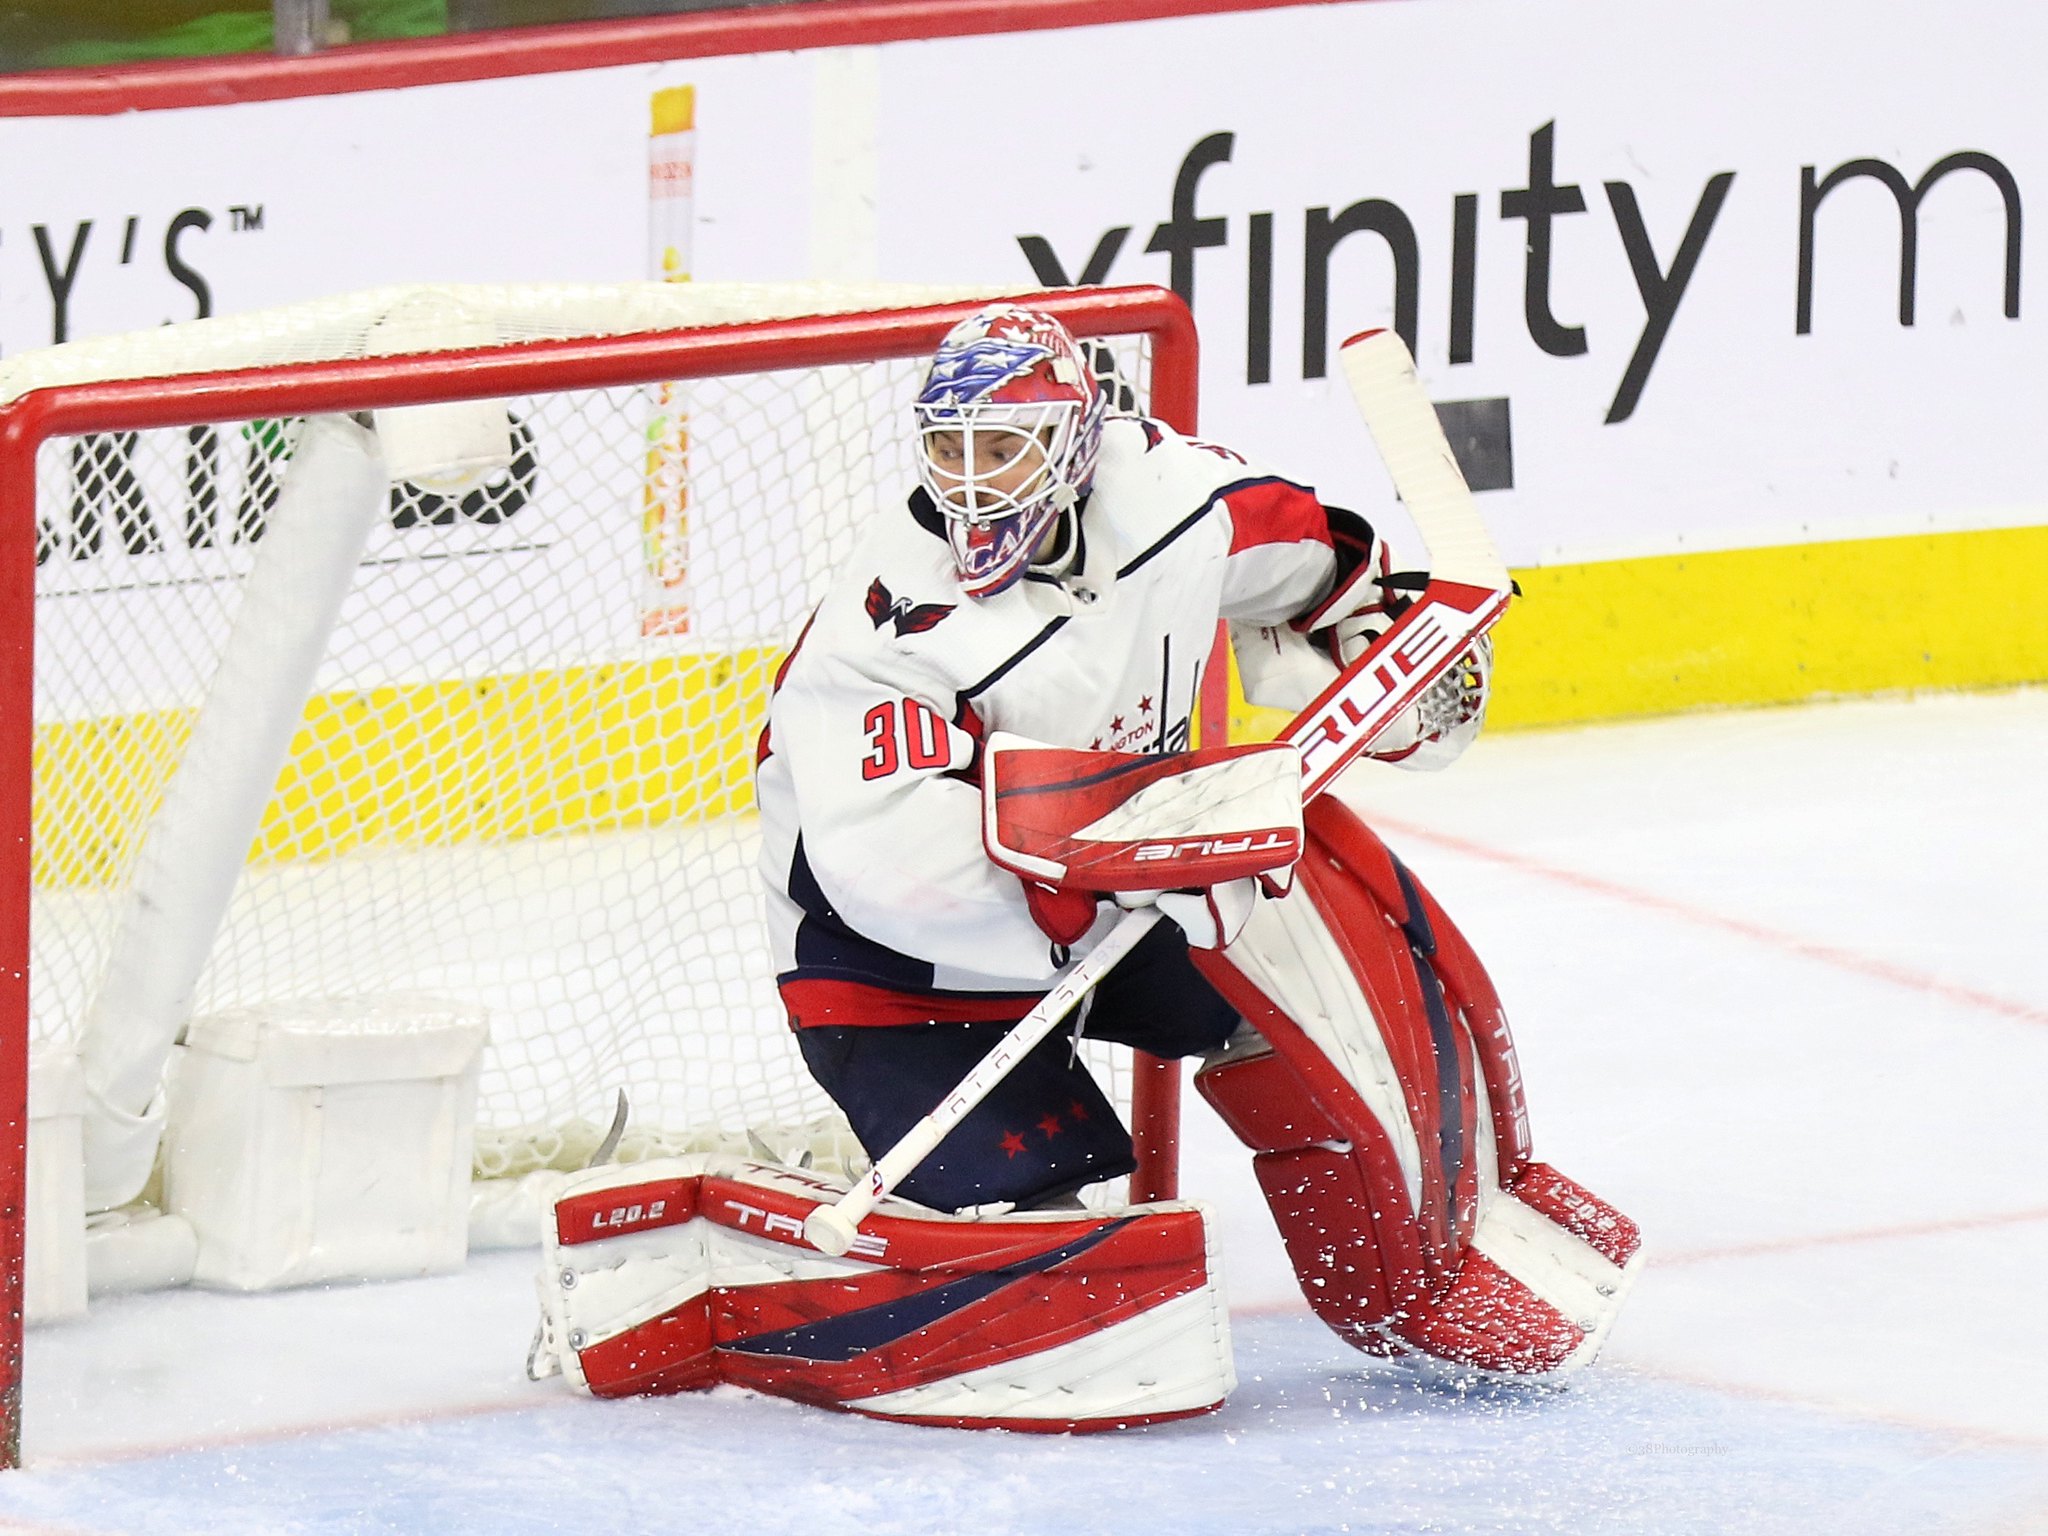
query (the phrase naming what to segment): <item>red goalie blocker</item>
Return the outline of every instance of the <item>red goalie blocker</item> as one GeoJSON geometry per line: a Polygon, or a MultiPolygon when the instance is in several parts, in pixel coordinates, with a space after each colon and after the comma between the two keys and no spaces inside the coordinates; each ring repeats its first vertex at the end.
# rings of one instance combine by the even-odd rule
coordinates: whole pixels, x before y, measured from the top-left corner
{"type": "Polygon", "coordinates": [[[950,1217],[892,1200],[868,1217],[845,1258],[821,1256],[802,1237],[805,1217],[846,1190],[843,1183],[771,1165],[693,1155],[571,1175],[558,1199],[541,1275],[543,1321],[533,1374],[562,1370],[574,1384],[599,1396],[655,1394],[729,1384],[872,1416],[943,1425],[1076,1432],[1150,1423],[1214,1410],[1234,1381],[1204,1214],[1195,1206],[1160,1205],[1129,1212],[950,1217]]]}
{"type": "Polygon", "coordinates": [[[989,736],[984,759],[984,843],[991,861],[1025,878],[1059,888],[1108,893],[1204,887],[1288,867],[1302,851],[1301,757],[1282,741],[1170,754],[1140,754],[1045,747],[1000,731],[989,736]]]}

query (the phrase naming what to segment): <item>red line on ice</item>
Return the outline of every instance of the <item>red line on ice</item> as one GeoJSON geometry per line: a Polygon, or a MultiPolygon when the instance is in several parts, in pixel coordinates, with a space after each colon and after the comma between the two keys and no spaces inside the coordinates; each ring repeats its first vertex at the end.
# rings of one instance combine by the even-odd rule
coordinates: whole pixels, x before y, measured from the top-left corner
{"type": "Polygon", "coordinates": [[[1376,827],[1553,882],[1747,938],[1766,946],[1905,988],[1970,1006],[2022,1023],[2048,1026],[2048,1009],[1939,979],[1883,960],[1815,940],[1796,937],[1768,927],[1578,871],[1564,869],[1480,843],[1368,812],[1366,819],[1376,827]]]}
{"type": "Polygon", "coordinates": [[[1810,1250],[1818,1247],[1934,1236],[2043,1221],[2048,1221],[2048,1206],[2027,1210],[1896,1224],[1891,1226],[1781,1238],[1714,1248],[1654,1254],[1652,1261],[1662,1268],[1722,1260],[1810,1250]]]}

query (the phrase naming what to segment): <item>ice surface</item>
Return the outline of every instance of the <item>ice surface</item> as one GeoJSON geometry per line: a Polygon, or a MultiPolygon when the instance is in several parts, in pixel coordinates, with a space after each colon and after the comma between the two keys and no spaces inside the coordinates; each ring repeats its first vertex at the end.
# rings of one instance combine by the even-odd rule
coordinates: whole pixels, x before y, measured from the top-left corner
{"type": "MultiPolygon", "coordinates": [[[[1672,1383],[1617,1363],[1570,1392],[1502,1391],[1459,1397],[1377,1371],[1311,1321],[1294,1315],[1249,1317],[1237,1330],[1243,1385],[1219,1416],[1120,1435],[1056,1439],[882,1425],[725,1389],[703,1396],[606,1404],[571,1397],[553,1387],[500,1382],[501,1410],[458,1412],[13,1474],[0,1487],[0,1509],[70,1531],[281,1533],[302,1531],[488,1533],[704,1531],[799,1536],[833,1533],[1428,1532],[1691,1533],[1922,1532],[2018,1509],[2043,1472],[2038,1449],[1957,1446],[1950,1438],[1672,1383]]],[[[366,1353],[333,1339],[316,1352],[335,1370],[366,1353]]]]}
{"type": "Polygon", "coordinates": [[[2048,1531],[2048,1186],[2040,1151],[2048,1090],[2048,821],[2037,809],[2039,764],[2048,760],[2048,691],[1811,707],[1485,739],[1443,775],[1361,770],[1346,790],[1465,929],[1491,968],[1517,1028],[1539,1153],[1641,1220],[1654,1254],[1601,1366],[1572,1390],[1457,1394],[1423,1388],[1349,1351],[1303,1312],[1243,1156],[1191,1098],[1184,1187],[1219,1207],[1243,1385],[1216,1417],[1084,1440],[979,1434],[876,1424],[731,1391],[660,1401],[593,1403],[519,1373],[534,1311],[526,1257],[489,1254],[447,1279],[242,1298],[183,1293],[98,1301],[90,1319],[30,1334],[25,1408],[29,1469],[0,1477],[0,1530],[103,1532],[1164,1532],[2018,1533],[2048,1531]]]}

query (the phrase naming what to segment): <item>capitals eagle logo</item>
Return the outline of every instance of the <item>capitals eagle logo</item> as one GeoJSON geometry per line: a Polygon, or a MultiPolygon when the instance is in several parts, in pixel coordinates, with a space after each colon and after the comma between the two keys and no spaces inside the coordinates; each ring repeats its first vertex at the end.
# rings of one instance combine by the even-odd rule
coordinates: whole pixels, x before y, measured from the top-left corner
{"type": "Polygon", "coordinates": [[[908,598],[895,598],[878,576],[871,583],[865,598],[865,610],[877,630],[886,622],[891,622],[898,637],[930,631],[953,611],[956,605],[940,603],[912,604],[908,598]]]}

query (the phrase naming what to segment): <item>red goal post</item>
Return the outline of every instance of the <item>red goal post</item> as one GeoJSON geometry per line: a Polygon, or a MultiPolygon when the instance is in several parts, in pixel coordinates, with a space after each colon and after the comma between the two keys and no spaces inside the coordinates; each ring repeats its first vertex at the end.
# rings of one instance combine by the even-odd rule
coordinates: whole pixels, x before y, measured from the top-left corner
{"type": "MultiPolygon", "coordinates": [[[[392,356],[358,356],[152,377],[109,377],[33,388],[0,408],[0,1123],[0,1461],[17,1465],[19,1452],[31,999],[31,912],[37,875],[37,571],[49,560],[50,518],[37,493],[58,439],[73,439],[72,473],[83,473],[76,445],[164,429],[191,430],[459,401],[516,399],[546,392],[613,390],[918,358],[982,300],[962,299],[897,308],[861,309],[626,334],[531,341],[392,356]]],[[[1084,337],[1138,338],[1146,349],[1145,410],[1184,431],[1196,426],[1197,348],[1191,317],[1177,297],[1155,288],[1057,290],[1028,296],[1084,337]]],[[[1174,1192],[1179,1078],[1172,1064],[1140,1059],[1129,1092],[1140,1165],[1130,1187],[1134,1199],[1170,1198],[1174,1192]]],[[[1223,672],[1217,667],[1204,695],[1204,739],[1219,739],[1223,726],[1223,672]]]]}

